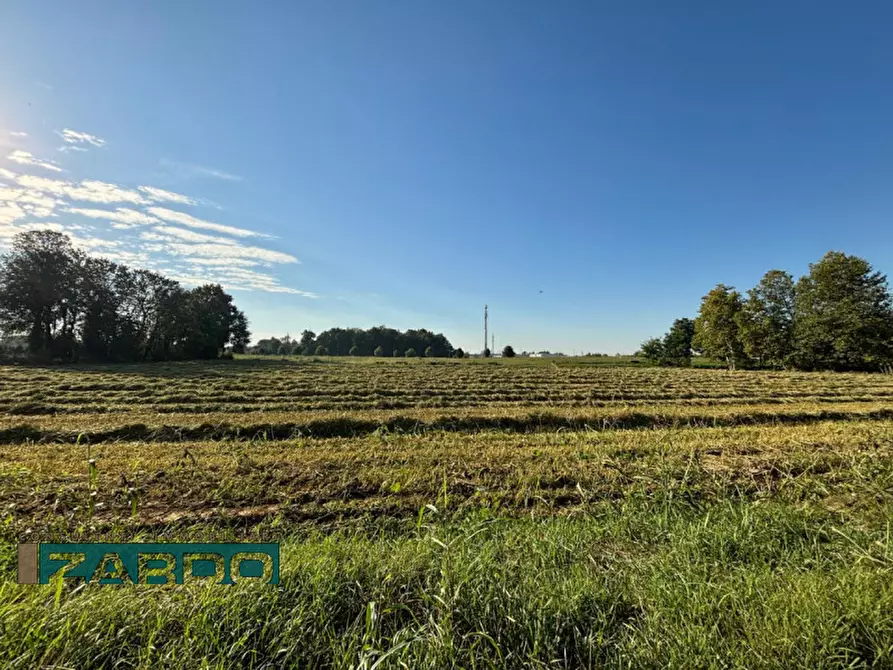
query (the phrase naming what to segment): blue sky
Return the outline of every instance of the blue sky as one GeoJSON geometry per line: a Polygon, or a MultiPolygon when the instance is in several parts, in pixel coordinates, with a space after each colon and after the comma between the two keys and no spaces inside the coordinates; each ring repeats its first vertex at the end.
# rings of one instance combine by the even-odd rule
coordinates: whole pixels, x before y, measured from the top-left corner
{"type": "Polygon", "coordinates": [[[0,2],[0,242],[31,226],[65,229],[87,250],[191,281],[219,281],[230,289],[258,336],[337,326],[425,327],[445,333],[455,345],[479,351],[482,307],[488,302],[498,347],[510,342],[517,349],[628,352],[681,316],[695,316],[701,296],[719,281],[746,290],[769,268],[784,268],[798,276],[830,248],[860,255],[890,273],[893,244],[893,4],[878,2],[532,2],[512,1],[260,2],[0,2]]]}

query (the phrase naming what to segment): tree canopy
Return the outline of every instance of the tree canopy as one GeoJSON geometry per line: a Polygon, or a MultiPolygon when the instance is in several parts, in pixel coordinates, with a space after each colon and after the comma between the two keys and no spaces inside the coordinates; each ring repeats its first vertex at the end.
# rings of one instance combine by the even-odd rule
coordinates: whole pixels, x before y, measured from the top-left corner
{"type": "Polygon", "coordinates": [[[789,363],[794,344],[793,336],[795,286],[793,279],[789,273],[779,270],[770,270],[763,277],[757,286],[749,290],[738,318],[741,340],[745,353],[761,366],[784,367],[789,363]]]}
{"type": "Polygon", "coordinates": [[[744,351],[740,336],[739,323],[742,306],[741,295],[731,287],[719,284],[702,298],[699,314],[695,322],[694,334],[691,345],[708,356],[725,361],[730,370],[744,362],[744,351]]]}
{"type": "MultiPolygon", "coordinates": [[[[384,326],[378,326],[366,330],[358,328],[333,328],[316,335],[313,331],[305,330],[291,353],[309,355],[314,354],[319,347],[324,347],[332,356],[383,356],[385,352],[392,352],[396,358],[409,349],[423,353],[427,357],[452,357],[455,351],[448,339],[442,334],[436,334],[426,329],[408,330],[404,332],[384,326]]],[[[277,353],[278,343],[284,341],[272,337],[270,341],[262,340],[252,349],[252,353],[268,355],[277,353]],[[276,346],[268,346],[268,342],[275,342],[276,346]]]]}
{"type": "Polygon", "coordinates": [[[769,270],[744,298],[733,288],[720,283],[702,298],[699,314],[693,323],[687,319],[678,319],[664,339],[653,338],[643,343],[640,353],[653,362],[663,364],[684,358],[686,340],[690,341],[690,350],[724,361],[731,370],[741,366],[847,371],[877,371],[893,367],[893,304],[886,276],[876,270],[864,259],[831,250],[795,283],[792,276],[783,270],[769,270]]]}
{"type": "Polygon", "coordinates": [[[810,264],[810,273],[797,282],[794,303],[794,357],[799,367],[805,369],[857,370],[874,370],[893,363],[893,312],[886,276],[874,270],[866,260],[838,252],[829,252],[818,263],[810,264]]]}
{"type": "Polygon", "coordinates": [[[73,246],[67,235],[53,231],[39,230],[20,233],[13,238],[10,251],[0,258],[0,327],[7,336],[26,335],[29,355],[40,360],[61,360],[128,361],[217,358],[228,343],[236,352],[244,349],[250,337],[247,319],[220,285],[210,284],[186,290],[176,281],[147,270],[135,269],[100,258],[91,257],[73,246]]]}

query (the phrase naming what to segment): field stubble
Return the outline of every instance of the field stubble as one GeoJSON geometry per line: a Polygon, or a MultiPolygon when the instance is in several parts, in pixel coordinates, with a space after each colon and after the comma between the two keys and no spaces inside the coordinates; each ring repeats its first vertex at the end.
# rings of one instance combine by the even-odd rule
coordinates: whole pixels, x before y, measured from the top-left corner
{"type": "Polygon", "coordinates": [[[893,667],[893,551],[889,542],[893,515],[893,376],[644,369],[575,365],[426,361],[245,360],[202,364],[0,369],[0,524],[6,542],[0,558],[0,654],[13,667],[156,667],[784,667],[893,667]],[[14,585],[14,541],[153,540],[280,540],[285,561],[279,588],[25,587],[14,585]]]}

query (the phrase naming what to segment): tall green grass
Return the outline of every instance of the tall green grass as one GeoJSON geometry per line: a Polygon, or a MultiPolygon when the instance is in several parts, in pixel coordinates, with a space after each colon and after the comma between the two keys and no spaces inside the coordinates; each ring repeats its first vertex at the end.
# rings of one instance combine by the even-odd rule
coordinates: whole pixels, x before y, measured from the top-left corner
{"type": "Polygon", "coordinates": [[[310,528],[284,540],[282,578],[280,586],[113,587],[21,586],[13,584],[13,546],[4,549],[0,593],[0,655],[7,667],[332,668],[578,668],[632,668],[893,667],[893,560],[889,523],[850,524],[834,512],[776,504],[728,500],[707,504],[659,496],[593,506],[590,512],[573,518],[501,519],[483,510],[466,517],[437,519],[429,510],[418,522],[385,520],[329,533],[310,528]]]}

